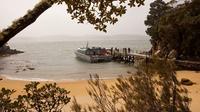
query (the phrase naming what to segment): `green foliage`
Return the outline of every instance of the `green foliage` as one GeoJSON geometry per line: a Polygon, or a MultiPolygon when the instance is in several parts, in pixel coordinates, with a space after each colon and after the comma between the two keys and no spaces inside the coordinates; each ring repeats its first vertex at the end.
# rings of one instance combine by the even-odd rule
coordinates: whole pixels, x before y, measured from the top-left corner
{"type": "MultiPolygon", "coordinates": [[[[79,104],[78,103],[75,97],[74,96],[72,103],[74,105],[71,106],[71,110],[75,112],[82,112],[82,106],[79,104]]],[[[85,109],[84,111],[86,111],[85,109]]]]}
{"type": "Polygon", "coordinates": [[[90,106],[88,107],[89,109],[94,111],[97,112],[114,112],[118,111],[116,109],[117,102],[118,103],[116,99],[117,99],[115,95],[112,94],[112,90],[109,89],[109,88],[103,81],[101,82],[98,75],[95,75],[93,79],[91,75],[91,77],[89,81],[88,82],[90,86],[88,89],[88,93],[95,102],[96,104],[96,106],[90,106]]]}
{"type": "MultiPolygon", "coordinates": [[[[11,27],[13,29],[17,28],[20,25],[25,25],[24,23],[34,19],[35,22],[35,20],[42,12],[46,10],[54,4],[63,4],[63,2],[66,6],[66,12],[70,14],[72,19],[76,19],[78,23],[89,23],[95,26],[94,28],[97,30],[103,31],[106,32],[106,28],[108,23],[111,24],[115,24],[118,20],[118,16],[121,16],[126,13],[127,7],[128,6],[132,7],[144,5],[144,1],[146,0],[120,0],[116,1],[108,0],[43,0],[36,5],[35,6],[33,10],[28,10],[26,15],[14,21],[11,27]],[[39,12],[42,11],[41,13],[39,12]]],[[[5,30],[7,29],[2,30],[5,31],[2,33],[7,33],[9,32],[5,30]]]]}
{"type": "Polygon", "coordinates": [[[151,36],[151,40],[154,51],[160,49],[163,55],[161,56],[168,56],[172,50],[175,50],[177,54],[178,55],[174,58],[184,59],[195,60],[200,60],[200,46],[199,48],[200,42],[199,36],[200,34],[200,1],[198,0],[191,0],[190,2],[186,2],[183,4],[178,5],[175,7],[169,7],[169,3],[165,3],[161,0],[157,0],[150,5],[151,6],[149,14],[145,23],[148,27],[146,33],[151,36]]]}
{"type": "Polygon", "coordinates": [[[68,98],[69,91],[66,90],[57,86],[56,83],[52,84],[46,84],[40,87],[39,86],[40,83],[38,82],[32,82],[29,84],[25,85],[24,91],[25,89],[25,94],[23,95],[19,95],[17,99],[12,99],[10,98],[11,96],[14,92],[14,90],[11,90],[3,88],[2,89],[0,93],[1,98],[0,99],[0,110],[4,111],[5,112],[15,111],[22,112],[28,112],[32,111],[43,112],[61,112],[64,105],[66,105],[70,100],[69,96],[68,98]]]}
{"type": "Polygon", "coordinates": [[[88,23],[95,26],[94,27],[95,29],[100,31],[107,32],[106,28],[108,24],[114,24],[118,21],[118,17],[119,17],[126,13],[127,8],[128,6],[132,7],[144,5],[144,0],[42,0],[36,5],[35,5],[34,9],[28,11],[27,14],[20,18],[14,21],[12,25],[7,28],[2,30],[2,32],[0,32],[0,47],[4,45],[6,43],[13,37],[28,26],[36,21],[39,16],[53,5],[56,4],[65,4],[67,13],[69,13],[70,14],[72,19],[76,19],[79,23],[88,23]]]}
{"type": "Polygon", "coordinates": [[[127,7],[127,6],[134,7],[137,3],[137,7],[138,6],[144,5],[144,0],[120,0],[116,1],[110,0],[59,0],[58,4],[63,2],[66,4],[67,8],[67,12],[71,14],[72,19],[77,19],[78,21],[78,23],[83,23],[87,22],[95,26],[95,29],[106,32],[107,23],[111,24],[115,24],[118,20],[118,16],[121,16],[126,13],[127,7]]]}
{"type": "Polygon", "coordinates": [[[88,82],[90,86],[88,89],[88,93],[91,97],[95,104],[94,105],[90,105],[86,108],[82,106],[79,104],[78,103],[74,97],[74,101],[72,101],[72,108],[71,106],[72,111],[77,112],[117,112],[117,104],[119,104],[118,100],[116,99],[118,99],[115,94],[114,95],[112,89],[109,88],[104,82],[100,80],[98,75],[94,75],[94,77],[91,76],[90,80],[88,82]]]}
{"type": "Polygon", "coordinates": [[[14,103],[13,103],[11,98],[10,97],[15,91],[14,90],[10,90],[8,89],[2,88],[0,92],[0,111],[3,112],[3,111],[6,112],[14,111],[16,107],[14,107],[14,103]]]}
{"type": "Polygon", "coordinates": [[[162,48],[166,47],[165,48],[168,52],[173,49],[175,49],[176,50],[178,54],[178,58],[183,59],[188,59],[199,60],[200,58],[200,41],[199,37],[200,33],[200,10],[199,5],[200,7],[200,1],[198,0],[192,0],[191,2],[187,2],[184,4],[180,5],[176,7],[172,10],[168,12],[165,16],[163,16],[160,18],[161,22],[160,21],[159,35],[161,39],[160,43],[161,43],[162,48]]]}
{"type": "Polygon", "coordinates": [[[145,20],[144,24],[149,27],[147,28],[146,32],[150,37],[151,35],[151,42],[153,46],[154,47],[156,47],[153,49],[158,49],[156,48],[158,45],[159,37],[158,26],[160,21],[160,17],[164,15],[167,11],[168,10],[171,8],[169,5],[162,0],[156,0],[150,4],[150,8],[149,15],[147,15],[147,20],[145,20]]]}
{"type": "Polygon", "coordinates": [[[174,65],[167,61],[155,60],[148,64],[142,62],[138,67],[138,71],[134,74],[128,77],[121,77],[117,79],[117,83],[109,88],[103,81],[101,81],[97,75],[89,80],[90,87],[87,91],[95,103],[94,105],[85,107],[81,106],[77,101],[73,102],[73,107],[79,107],[78,110],[73,109],[73,111],[78,112],[189,112],[189,104],[190,100],[187,96],[187,90],[180,85],[176,78],[174,70],[174,65]]]}

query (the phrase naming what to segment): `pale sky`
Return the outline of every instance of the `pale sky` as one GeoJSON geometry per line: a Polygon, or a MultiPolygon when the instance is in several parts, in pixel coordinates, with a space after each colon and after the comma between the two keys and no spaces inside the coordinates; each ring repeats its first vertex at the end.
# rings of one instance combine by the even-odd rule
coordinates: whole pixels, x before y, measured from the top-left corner
{"type": "MultiPolygon", "coordinates": [[[[82,36],[83,35],[103,35],[106,33],[100,32],[95,30],[92,25],[88,24],[77,24],[76,21],[72,20],[71,19],[69,15],[67,13],[64,5],[55,5],[49,9],[45,12],[37,19],[35,23],[32,24],[27,28],[18,34],[17,36],[30,36],[32,37],[37,36],[62,35],[82,36]]],[[[117,35],[121,34],[132,35],[146,35],[145,32],[146,27],[144,24],[144,20],[145,20],[149,10],[149,3],[153,1],[154,0],[146,0],[145,6],[133,8],[128,10],[126,14],[119,19],[118,23],[113,26],[109,26],[107,30],[109,32],[105,35],[117,35]]],[[[27,11],[27,10],[32,9],[37,2],[40,2],[37,0],[0,0],[0,30],[7,27],[8,26],[12,23],[12,21],[24,15],[27,11]]]]}

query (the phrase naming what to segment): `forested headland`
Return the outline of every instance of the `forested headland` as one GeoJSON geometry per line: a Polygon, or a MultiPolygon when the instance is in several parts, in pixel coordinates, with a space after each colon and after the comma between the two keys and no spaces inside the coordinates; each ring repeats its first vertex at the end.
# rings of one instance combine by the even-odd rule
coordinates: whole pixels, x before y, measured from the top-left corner
{"type": "Polygon", "coordinates": [[[150,39],[152,46],[152,50],[151,48],[152,53],[159,56],[159,57],[174,58],[180,60],[185,60],[200,61],[200,38],[199,40],[200,32],[200,1],[198,0],[185,1],[185,2],[181,4],[176,1],[172,0],[172,1],[167,3],[162,0],[157,0],[150,4],[150,9],[149,14],[145,23],[148,27],[146,31],[146,33],[152,38],[150,39]]]}

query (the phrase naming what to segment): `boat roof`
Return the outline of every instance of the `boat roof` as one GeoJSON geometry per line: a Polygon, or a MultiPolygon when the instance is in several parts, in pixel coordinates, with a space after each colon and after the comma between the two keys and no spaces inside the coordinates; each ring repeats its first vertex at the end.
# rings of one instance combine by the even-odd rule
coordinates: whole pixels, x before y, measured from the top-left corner
{"type": "Polygon", "coordinates": [[[85,48],[78,48],[78,50],[80,50],[84,51],[89,49],[92,50],[93,50],[106,49],[106,48],[97,47],[93,47],[89,48],[88,46],[88,48],[84,47],[85,48]]]}

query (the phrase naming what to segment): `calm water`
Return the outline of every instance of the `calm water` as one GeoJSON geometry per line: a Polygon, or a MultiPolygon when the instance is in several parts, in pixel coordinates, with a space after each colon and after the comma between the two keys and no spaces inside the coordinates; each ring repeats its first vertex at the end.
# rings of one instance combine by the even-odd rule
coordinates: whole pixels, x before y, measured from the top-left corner
{"type": "MultiPolygon", "coordinates": [[[[0,74],[2,74],[8,78],[12,79],[25,80],[75,80],[88,79],[90,74],[95,74],[95,73],[99,74],[101,78],[109,78],[116,77],[123,74],[126,74],[127,71],[135,71],[134,67],[127,65],[113,62],[103,63],[93,63],[93,64],[80,61],[75,57],[74,52],[78,47],[82,47],[86,45],[87,41],[65,41],[63,42],[32,42],[10,43],[9,45],[13,48],[24,51],[25,53],[14,55],[7,57],[0,58],[0,74]],[[34,70],[30,70],[29,68],[34,68],[34,70]]],[[[108,48],[113,47],[123,48],[124,47],[129,47],[136,50],[149,50],[150,46],[149,40],[146,39],[142,40],[111,40],[107,41],[103,40],[89,41],[89,46],[99,46],[108,48]]]]}

